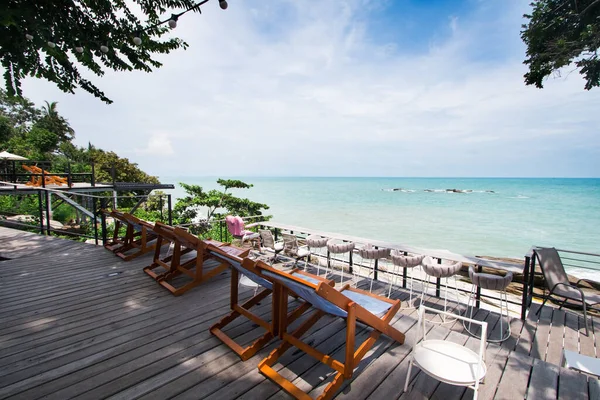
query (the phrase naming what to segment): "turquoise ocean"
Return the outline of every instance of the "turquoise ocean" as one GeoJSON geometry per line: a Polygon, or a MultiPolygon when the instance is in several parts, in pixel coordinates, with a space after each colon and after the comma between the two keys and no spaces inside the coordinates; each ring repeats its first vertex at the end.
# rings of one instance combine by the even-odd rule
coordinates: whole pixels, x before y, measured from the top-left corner
{"type": "MultiPolygon", "coordinates": [[[[532,245],[547,246],[600,254],[600,178],[360,178],[244,177],[236,178],[255,185],[250,189],[233,191],[236,195],[267,204],[274,221],[291,225],[432,249],[445,249],[459,254],[522,258],[532,245]]],[[[216,178],[196,177],[166,177],[160,177],[162,183],[175,183],[177,188],[171,192],[174,199],[186,195],[178,183],[199,184],[205,189],[217,188],[216,178]]]]}

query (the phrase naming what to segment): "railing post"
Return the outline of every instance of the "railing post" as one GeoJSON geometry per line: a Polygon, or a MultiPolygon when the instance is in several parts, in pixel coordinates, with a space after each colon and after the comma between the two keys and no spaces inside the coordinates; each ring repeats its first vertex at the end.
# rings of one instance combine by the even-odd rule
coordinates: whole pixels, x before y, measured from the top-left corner
{"type": "Polygon", "coordinates": [[[171,227],[173,225],[172,216],[172,195],[170,194],[167,195],[168,205],[168,222],[171,227]]]}
{"type": "MultiPolygon", "coordinates": [[[[481,286],[479,285],[477,285],[476,294],[476,308],[480,308],[481,290],[481,286]]],[[[479,265],[477,265],[477,271],[478,273],[482,273],[483,269],[483,267],[479,265]]]]}
{"type": "Polygon", "coordinates": [[[161,222],[164,222],[164,218],[163,201],[162,194],[159,195],[159,200],[160,216],[161,222]]]}
{"type": "MultiPolygon", "coordinates": [[[[403,267],[403,288],[407,288],[407,271],[408,271],[407,267],[403,267]]],[[[404,256],[407,256],[408,254],[407,252],[403,252],[404,256]]],[[[410,275],[414,277],[414,273],[412,270],[410,275]]]]}
{"type": "MultiPolygon", "coordinates": [[[[50,213],[50,206],[49,193],[47,190],[44,190],[45,203],[46,221],[46,225],[47,235],[51,235],[50,213]]],[[[45,171],[46,170],[42,169],[42,187],[45,189],[45,171]]]]}
{"type": "Polygon", "coordinates": [[[12,172],[13,178],[12,182],[15,183],[17,182],[16,169],[16,163],[13,159],[12,164],[12,172]]]}
{"type": "MultiPolygon", "coordinates": [[[[530,293],[529,284],[529,275],[530,265],[531,261],[529,256],[525,256],[525,263],[523,273],[523,288],[521,308],[521,319],[524,320],[526,319],[527,309],[529,305],[529,291],[530,293]]],[[[535,252],[533,257],[535,259],[535,252]]]]}
{"type": "Polygon", "coordinates": [[[95,164],[93,160],[91,163],[92,170],[91,177],[91,186],[95,187],[95,164]]]}
{"type": "MultiPolygon", "coordinates": [[[[107,231],[106,220],[106,216],[104,212],[102,212],[101,217],[102,237],[102,242],[103,246],[105,246],[107,242],[107,231]]],[[[106,208],[106,199],[102,197],[101,202],[101,210],[105,210],[106,208]]]]}
{"type": "Polygon", "coordinates": [[[94,232],[95,244],[98,245],[98,223],[97,218],[98,214],[97,199],[98,198],[94,197],[93,200],[94,217],[93,221],[94,225],[94,232]]]}
{"type": "MultiPolygon", "coordinates": [[[[373,279],[377,281],[378,281],[378,259],[375,259],[374,264],[374,272],[373,279]]],[[[377,245],[376,247],[375,245],[375,249],[378,249],[377,245]]]]}
{"type": "Polygon", "coordinates": [[[38,190],[39,213],[40,223],[40,232],[43,236],[44,232],[44,222],[43,213],[42,194],[42,190],[38,190]]]}
{"type": "MultiPolygon", "coordinates": [[[[436,297],[440,297],[441,279],[442,278],[438,278],[440,277],[436,278],[436,297]]],[[[438,264],[442,264],[442,259],[438,259],[438,264]]]]}
{"type": "Polygon", "coordinates": [[[532,302],[534,291],[534,282],[535,274],[536,258],[532,257],[530,262],[529,283],[529,297],[528,306],[530,306],[532,302]]]}
{"type": "Polygon", "coordinates": [[[71,189],[73,181],[72,183],[71,169],[70,162],[68,162],[67,167],[67,179],[68,187],[71,189]]]}

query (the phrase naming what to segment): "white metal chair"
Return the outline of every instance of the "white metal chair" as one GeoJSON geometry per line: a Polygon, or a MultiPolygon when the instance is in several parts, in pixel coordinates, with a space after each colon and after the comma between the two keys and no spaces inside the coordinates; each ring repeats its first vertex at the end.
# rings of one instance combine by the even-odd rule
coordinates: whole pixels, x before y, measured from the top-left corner
{"type": "MultiPolygon", "coordinates": [[[[462,262],[457,262],[450,264],[438,263],[434,261],[432,257],[428,256],[423,259],[421,264],[424,271],[428,276],[425,287],[421,295],[421,303],[423,305],[424,295],[428,290],[430,283],[429,277],[444,279],[444,312],[447,312],[448,288],[448,279],[452,277],[454,280],[454,290],[457,306],[460,299],[457,288],[455,276],[462,267],[462,262]]],[[[442,315],[442,323],[451,322],[456,320],[452,318],[447,320],[446,315],[442,315]]],[[[455,316],[453,313],[449,315],[455,316]]],[[[453,309],[456,309],[456,305],[453,309]]]]}
{"type": "MultiPolygon", "coordinates": [[[[488,342],[501,342],[509,338],[511,334],[507,295],[506,288],[512,280],[513,276],[512,272],[508,272],[503,276],[475,272],[473,266],[469,266],[469,273],[472,283],[472,288],[467,303],[467,307],[465,311],[465,316],[472,318],[475,306],[476,298],[476,289],[478,288],[489,290],[496,290],[500,292],[500,332],[497,338],[488,338],[488,342]],[[504,329],[504,319],[506,319],[506,329],[504,329]]],[[[477,336],[475,332],[471,329],[471,324],[463,320],[463,325],[467,332],[473,336],[477,336]]]]}
{"type": "Polygon", "coordinates": [[[409,284],[410,288],[408,306],[402,308],[409,309],[414,309],[413,296],[413,285],[414,269],[420,266],[422,262],[425,257],[424,255],[418,255],[410,256],[404,255],[401,251],[397,250],[392,250],[391,255],[392,262],[396,267],[406,268],[410,270],[410,277],[409,284]]]}
{"type": "MultiPolygon", "coordinates": [[[[320,253],[322,249],[327,249],[327,243],[329,240],[329,238],[323,237],[316,235],[311,235],[307,237],[306,242],[309,251],[312,254],[311,250],[317,250],[316,254],[317,260],[317,275],[320,275],[321,258],[322,259],[324,255],[320,253]]],[[[329,272],[327,267],[327,263],[325,261],[325,276],[329,272]]]]}
{"type": "Polygon", "coordinates": [[[310,253],[307,249],[299,246],[297,238],[295,235],[291,234],[282,233],[283,243],[283,251],[285,255],[295,258],[294,267],[298,262],[299,260],[304,259],[305,261],[305,265],[304,269],[306,270],[310,253]]]}
{"type": "Polygon", "coordinates": [[[272,250],[274,253],[273,257],[269,260],[271,265],[276,261],[279,253],[284,250],[284,244],[281,242],[276,242],[271,231],[267,229],[258,229],[262,243],[260,247],[272,250]]]}
{"type": "MultiPolygon", "coordinates": [[[[352,254],[354,250],[355,246],[355,242],[344,242],[340,243],[335,240],[336,239],[332,239],[327,242],[328,254],[328,266],[332,261],[332,255],[340,255],[345,258],[344,254],[348,254],[348,264],[351,269],[353,265],[352,254]]],[[[341,269],[341,284],[345,283],[344,282],[344,268],[342,264],[341,269]]],[[[331,270],[333,270],[333,265],[330,265],[331,270]]]]}
{"type": "MultiPolygon", "coordinates": [[[[365,247],[358,249],[358,253],[362,260],[368,260],[368,275],[370,278],[370,283],[369,292],[372,292],[372,288],[374,279],[374,271],[375,273],[374,263],[386,258],[390,256],[391,249],[387,248],[376,248],[369,244],[368,243],[365,247]]],[[[355,285],[360,277],[360,274],[363,264],[355,264],[353,269],[355,278],[355,285]]],[[[393,280],[390,276],[388,299],[391,294],[391,289],[393,280]]]]}
{"type": "Polygon", "coordinates": [[[469,319],[462,316],[456,316],[444,311],[434,309],[421,305],[418,310],[419,320],[418,324],[422,334],[422,340],[415,345],[409,359],[409,366],[403,392],[407,391],[413,365],[417,366],[424,373],[438,380],[452,385],[469,387],[474,390],[474,400],[476,400],[480,382],[483,382],[486,373],[485,356],[487,329],[487,322],[469,319]],[[481,325],[482,334],[478,353],[460,344],[444,340],[427,340],[425,325],[425,312],[444,314],[475,324],[481,325]]]}

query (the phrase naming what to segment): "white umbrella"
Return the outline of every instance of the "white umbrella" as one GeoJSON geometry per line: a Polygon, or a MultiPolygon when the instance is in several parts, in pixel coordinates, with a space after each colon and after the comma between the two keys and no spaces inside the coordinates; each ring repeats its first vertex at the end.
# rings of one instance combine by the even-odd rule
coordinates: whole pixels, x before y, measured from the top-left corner
{"type": "Polygon", "coordinates": [[[11,160],[27,160],[27,158],[14,154],[10,153],[6,151],[2,151],[1,153],[0,151],[0,159],[11,160]]]}

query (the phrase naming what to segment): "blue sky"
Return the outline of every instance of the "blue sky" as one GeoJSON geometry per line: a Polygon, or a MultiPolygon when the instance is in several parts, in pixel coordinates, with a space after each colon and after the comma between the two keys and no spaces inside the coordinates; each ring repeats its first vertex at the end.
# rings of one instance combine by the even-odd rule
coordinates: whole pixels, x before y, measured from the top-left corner
{"type": "Polygon", "coordinates": [[[570,67],[548,79],[544,90],[523,85],[525,49],[519,34],[528,5],[523,0],[334,0],[309,2],[297,0],[230,0],[228,10],[222,11],[215,0],[204,6],[202,14],[185,14],[174,32],[190,44],[190,48],[161,58],[165,66],[151,74],[110,72],[94,81],[116,102],[107,106],[81,90],[74,95],[64,94],[50,84],[30,78],[24,82],[25,94],[39,104],[44,100],[55,101],[76,131],[77,143],[85,145],[89,142],[129,158],[151,174],[166,176],[552,176],[600,176],[600,117],[596,111],[600,90],[586,92],[579,74],[570,67]]]}

